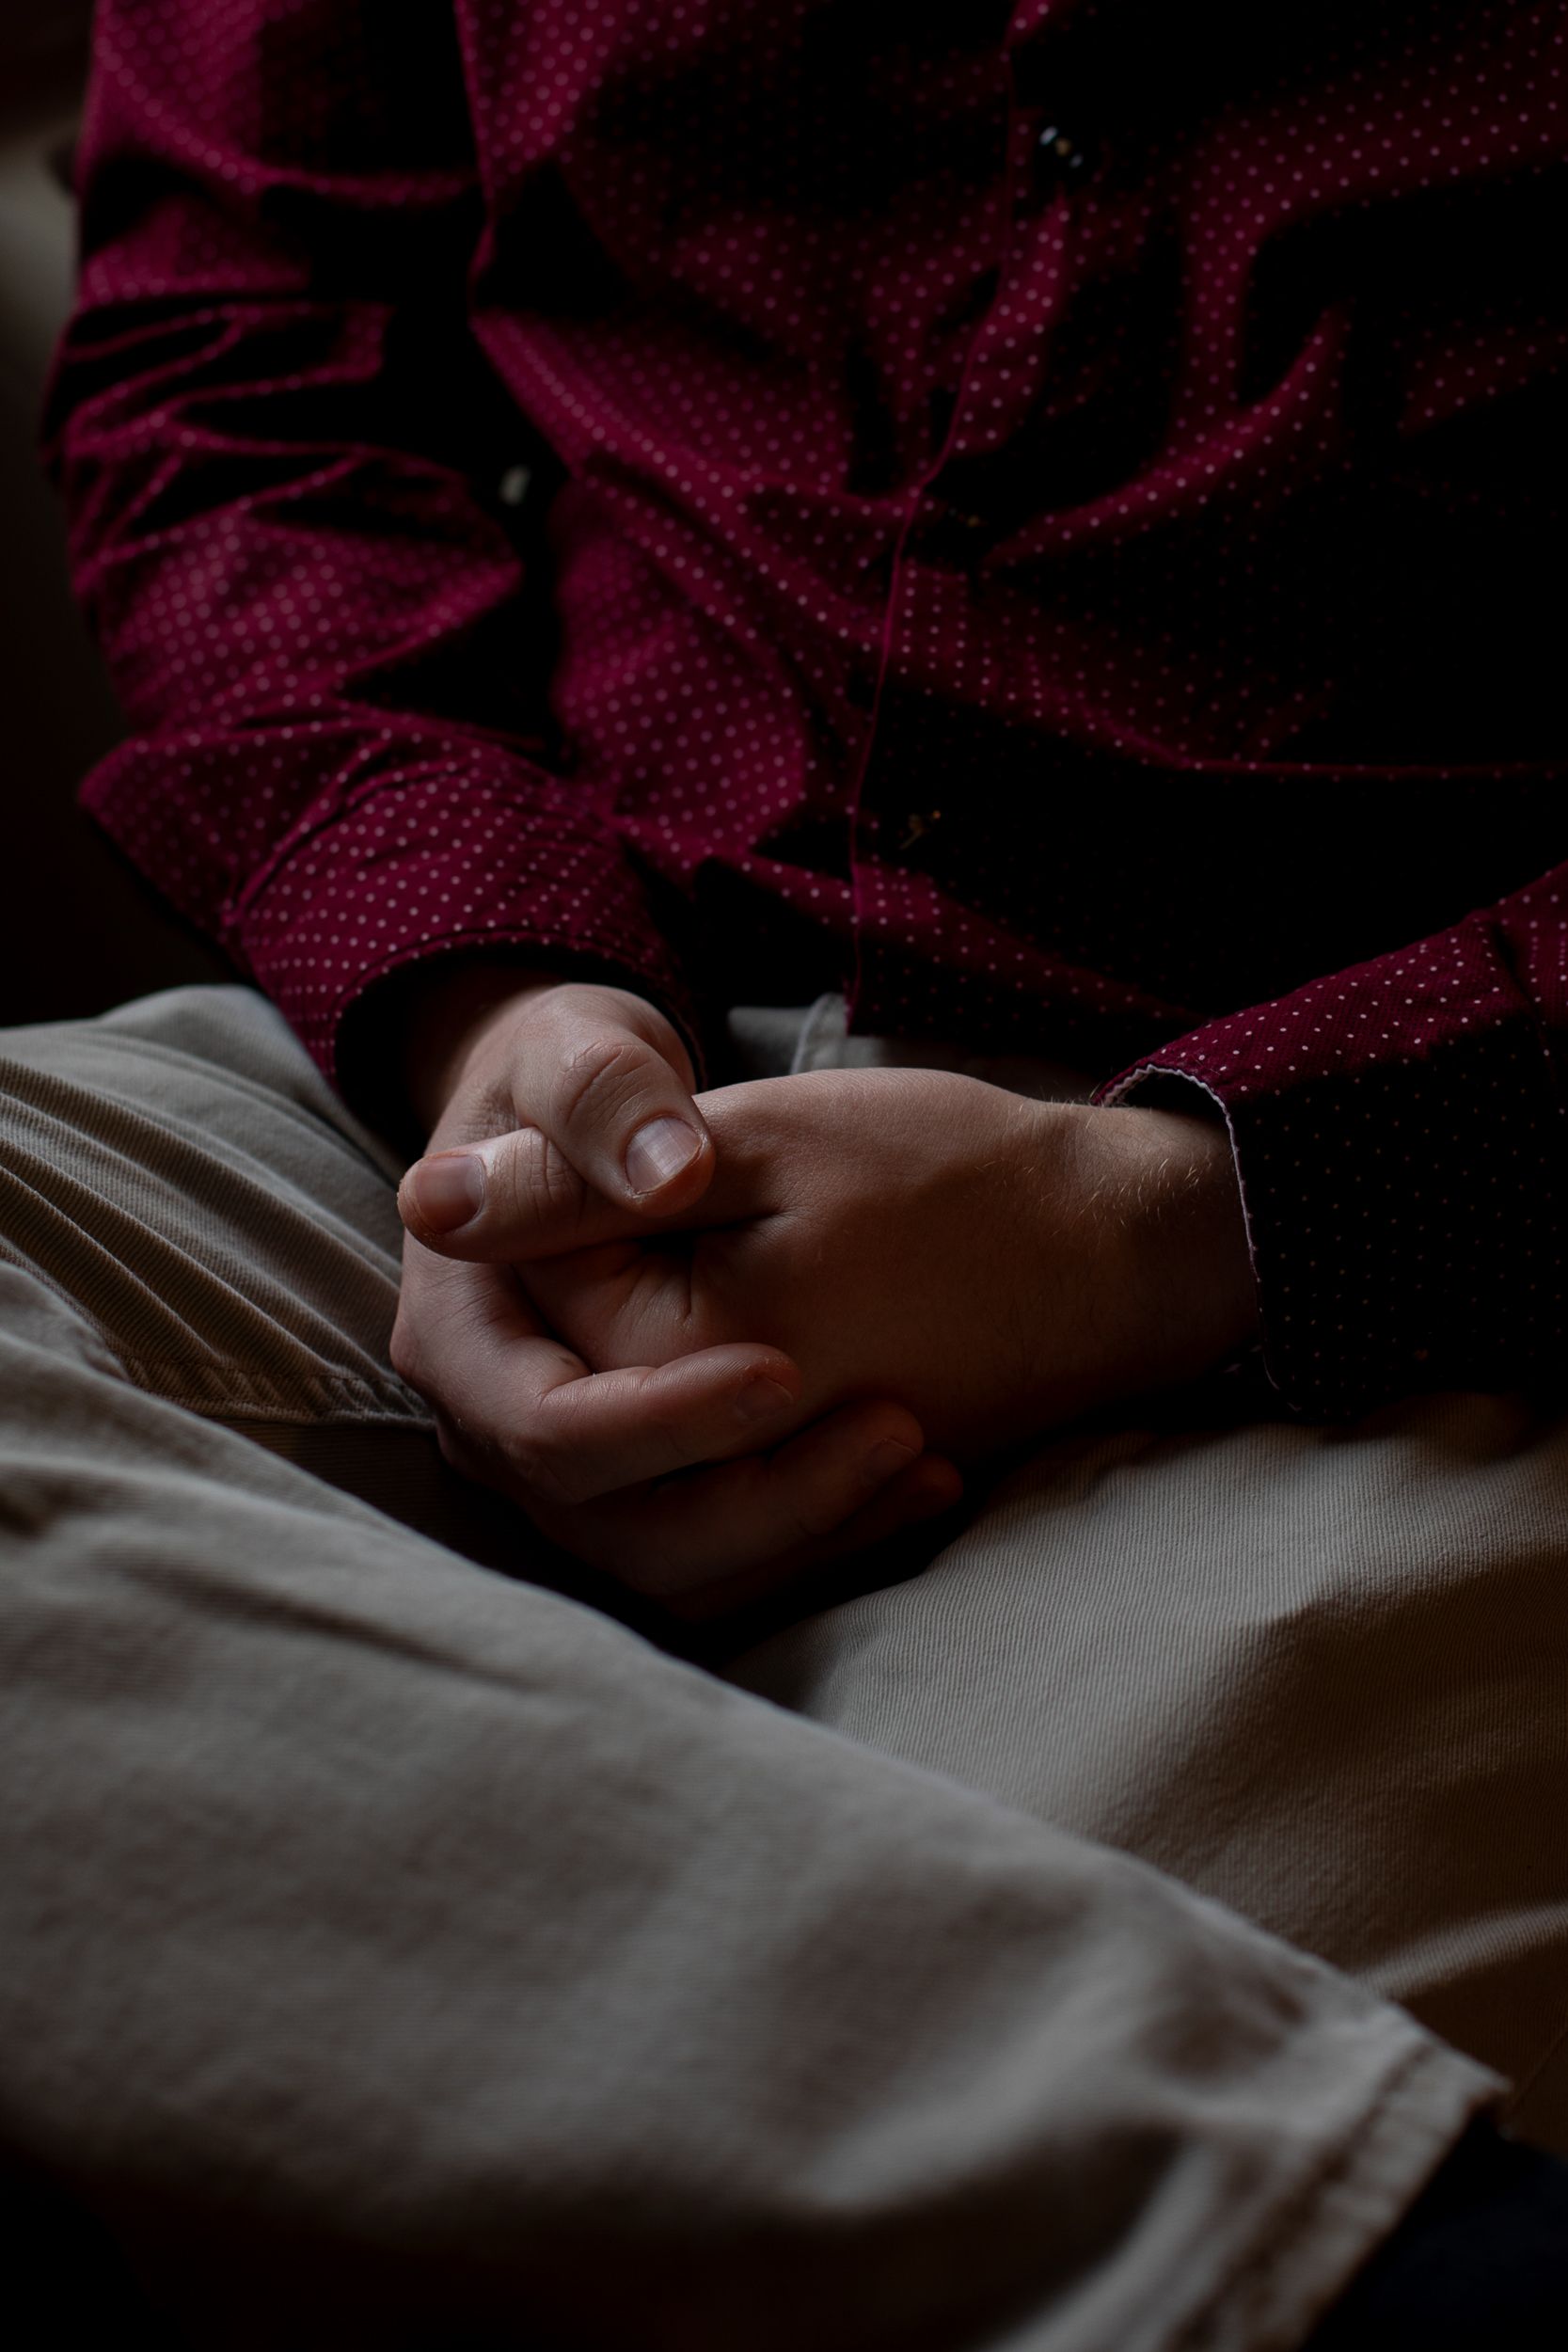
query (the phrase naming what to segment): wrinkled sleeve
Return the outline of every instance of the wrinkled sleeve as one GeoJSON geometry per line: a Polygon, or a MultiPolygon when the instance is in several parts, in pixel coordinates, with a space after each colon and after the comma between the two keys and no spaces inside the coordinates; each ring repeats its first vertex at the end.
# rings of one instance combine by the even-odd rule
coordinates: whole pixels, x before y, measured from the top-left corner
{"type": "Polygon", "coordinates": [[[538,592],[498,493],[506,467],[529,460],[528,429],[485,366],[467,324],[467,270],[484,225],[455,25],[443,0],[101,0],[75,178],[80,205],[79,284],[45,391],[40,452],[66,503],[72,579],[133,732],[86,780],[85,803],[151,882],[277,1003],[325,1072],[352,1093],[340,1049],[346,1018],[386,975],[457,949],[523,952],[633,987],[664,1005],[700,1058],[693,1009],[603,806],[549,762],[538,592]]]}
{"type": "Polygon", "coordinates": [[[1263,1368],[1292,1409],[1318,1420],[1347,1420],[1402,1394],[1436,1388],[1504,1389],[1561,1376],[1565,1326],[1563,1266],[1568,1230],[1568,865],[1430,938],[1193,1030],[1107,1080],[1094,1096],[1101,1104],[1161,1100],[1176,1078],[1199,1087],[1222,1108],[1232,1137],[1260,1304],[1263,1368]]]}

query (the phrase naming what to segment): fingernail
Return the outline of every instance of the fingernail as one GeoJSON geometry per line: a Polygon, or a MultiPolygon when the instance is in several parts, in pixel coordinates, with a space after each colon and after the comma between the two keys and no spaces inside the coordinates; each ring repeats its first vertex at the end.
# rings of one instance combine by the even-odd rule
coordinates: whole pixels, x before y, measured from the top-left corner
{"type": "Polygon", "coordinates": [[[863,1466],[868,1483],[879,1486],[886,1483],[915,1460],[919,1450],[889,1438],[880,1441],[867,1453],[863,1466]]]}
{"type": "Polygon", "coordinates": [[[640,1194],[649,1192],[671,1179],[691,1161],[701,1148],[701,1140],[686,1123],[670,1116],[653,1120],[635,1134],[626,1152],[626,1173],[632,1190],[640,1194]]]}
{"type": "Polygon", "coordinates": [[[435,1155],[420,1162],[412,1173],[411,1184],[416,1205],[422,1219],[436,1232],[449,1232],[468,1222],[483,1206],[486,1176],[483,1160],[476,1153],[457,1152],[435,1155]]]}
{"type": "Polygon", "coordinates": [[[754,1422],[773,1416],[795,1401],[782,1384],[768,1375],[759,1375],[752,1378],[736,1394],[735,1406],[737,1417],[744,1422],[754,1422]]]}

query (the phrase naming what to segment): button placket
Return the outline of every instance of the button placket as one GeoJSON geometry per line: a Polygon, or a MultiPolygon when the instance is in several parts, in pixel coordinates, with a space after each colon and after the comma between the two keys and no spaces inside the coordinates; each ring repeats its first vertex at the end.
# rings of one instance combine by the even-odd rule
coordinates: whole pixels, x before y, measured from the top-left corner
{"type": "Polygon", "coordinates": [[[906,831],[896,846],[900,853],[906,852],[916,845],[942,818],[942,810],[910,813],[905,819],[906,831]]]}
{"type": "Polygon", "coordinates": [[[1031,110],[1036,127],[1026,134],[1026,143],[1015,176],[1013,208],[1015,220],[1029,215],[1050,202],[1071,196],[1090,180],[1101,161],[1099,146],[1081,129],[1069,127],[1062,119],[1042,109],[1031,110]]]}
{"type": "Polygon", "coordinates": [[[1048,167],[1064,179],[1071,179],[1082,175],[1088,167],[1088,151],[1066,129],[1053,122],[1040,130],[1036,142],[1037,167],[1048,167]]]}

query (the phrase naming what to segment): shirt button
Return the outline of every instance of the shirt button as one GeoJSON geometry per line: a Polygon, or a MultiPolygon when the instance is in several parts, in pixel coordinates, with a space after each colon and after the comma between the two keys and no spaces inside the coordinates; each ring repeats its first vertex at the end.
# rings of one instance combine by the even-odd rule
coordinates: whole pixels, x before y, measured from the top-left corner
{"type": "Polygon", "coordinates": [[[1051,123],[1038,132],[1035,148],[1033,175],[1037,192],[1042,196],[1061,192],[1088,174],[1092,162],[1089,146],[1060,124],[1051,123]]]}
{"type": "Polygon", "coordinates": [[[938,810],[910,813],[904,819],[904,834],[897,846],[900,853],[912,848],[941,821],[942,811],[938,810]]]}

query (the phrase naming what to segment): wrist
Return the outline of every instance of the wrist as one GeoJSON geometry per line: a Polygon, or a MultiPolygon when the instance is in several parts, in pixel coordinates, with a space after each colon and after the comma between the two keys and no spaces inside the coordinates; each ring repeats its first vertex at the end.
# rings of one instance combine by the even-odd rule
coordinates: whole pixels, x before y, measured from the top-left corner
{"type": "Polygon", "coordinates": [[[1131,1267],[1129,1295],[1136,1301],[1139,1322],[1169,1384],[1201,1376],[1239,1355],[1260,1336],[1260,1316],[1240,1187],[1227,1127],[1200,1114],[1122,1104],[1093,1114],[1115,1122],[1106,1132],[1126,1152],[1130,1182],[1123,1195],[1124,1232],[1131,1267]]]}

